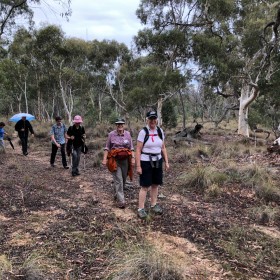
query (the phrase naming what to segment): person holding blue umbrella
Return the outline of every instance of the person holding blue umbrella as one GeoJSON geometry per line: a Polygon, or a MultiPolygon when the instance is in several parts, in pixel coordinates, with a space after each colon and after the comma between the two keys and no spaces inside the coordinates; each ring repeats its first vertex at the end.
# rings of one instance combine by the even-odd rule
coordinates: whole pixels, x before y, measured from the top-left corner
{"type": "Polygon", "coordinates": [[[27,120],[25,115],[22,115],[21,119],[18,121],[17,122],[15,126],[15,129],[18,133],[18,135],[21,141],[22,149],[23,154],[26,156],[28,155],[27,146],[28,148],[28,135],[30,130],[31,135],[34,136],[34,133],[33,128],[30,122],[27,120]]]}

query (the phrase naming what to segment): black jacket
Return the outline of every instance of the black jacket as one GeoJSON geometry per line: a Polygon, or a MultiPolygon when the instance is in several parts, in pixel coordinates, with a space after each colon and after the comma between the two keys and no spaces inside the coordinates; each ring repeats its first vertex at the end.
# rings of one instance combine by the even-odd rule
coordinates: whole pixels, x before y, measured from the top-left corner
{"type": "MultiPolygon", "coordinates": [[[[85,130],[83,126],[79,126],[77,129],[75,125],[68,127],[67,135],[71,137],[72,136],[74,136],[74,140],[71,140],[72,143],[74,148],[75,149],[84,145],[84,141],[83,136],[85,134],[85,130]]],[[[68,141],[69,142],[70,138],[68,141]]]]}
{"type": "Polygon", "coordinates": [[[18,136],[21,137],[27,137],[30,130],[31,135],[32,134],[34,134],[33,128],[30,122],[27,120],[23,121],[22,119],[18,121],[15,126],[15,130],[18,132],[18,136]],[[24,127],[24,131],[21,131],[21,129],[23,129],[24,127]]]}

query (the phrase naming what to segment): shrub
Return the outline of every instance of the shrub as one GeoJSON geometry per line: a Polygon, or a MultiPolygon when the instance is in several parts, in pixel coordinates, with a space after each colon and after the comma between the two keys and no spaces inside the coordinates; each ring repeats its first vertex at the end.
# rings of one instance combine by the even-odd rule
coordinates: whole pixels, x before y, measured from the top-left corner
{"type": "Polygon", "coordinates": [[[207,188],[213,184],[217,184],[219,186],[223,184],[227,179],[226,175],[216,170],[216,169],[212,167],[208,167],[200,166],[200,165],[193,168],[188,172],[183,174],[180,178],[184,180],[183,188],[192,189],[200,193],[204,193],[207,188]]]}
{"type": "Polygon", "coordinates": [[[165,256],[161,253],[155,249],[150,247],[145,246],[142,248],[138,247],[131,251],[126,253],[125,255],[123,251],[116,256],[114,258],[111,265],[110,272],[106,279],[119,280],[124,280],[128,279],[139,280],[145,279],[156,280],[160,279],[171,280],[182,280],[183,278],[182,274],[178,272],[178,268],[165,256]]]}

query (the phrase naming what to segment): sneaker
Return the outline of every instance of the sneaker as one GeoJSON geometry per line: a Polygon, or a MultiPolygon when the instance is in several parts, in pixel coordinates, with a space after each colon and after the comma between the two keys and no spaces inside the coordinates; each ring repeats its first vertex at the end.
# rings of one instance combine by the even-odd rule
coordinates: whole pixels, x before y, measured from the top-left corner
{"type": "Polygon", "coordinates": [[[161,215],[163,212],[162,208],[157,204],[155,206],[151,207],[151,212],[157,215],[161,215]]]}
{"type": "Polygon", "coordinates": [[[64,166],[64,169],[69,169],[69,166],[64,166]]]}
{"type": "Polygon", "coordinates": [[[125,209],[126,205],[125,202],[121,202],[118,204],[118,208],[123,209],[125,209]]]}
{"type": "Polygon", "coordinates": [[[145,210],[146,209],[139,209],[138,212],[138,217],[142,219],[146,219],[148,215],[147,214],[145,210]]]}

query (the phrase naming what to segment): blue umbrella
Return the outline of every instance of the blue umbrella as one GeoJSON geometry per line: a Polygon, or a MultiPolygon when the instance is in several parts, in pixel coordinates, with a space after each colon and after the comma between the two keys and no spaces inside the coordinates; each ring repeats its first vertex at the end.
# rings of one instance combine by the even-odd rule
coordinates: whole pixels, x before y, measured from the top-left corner
{"type": "Polygon", "coordinates": [[[26,120],[31,121],[35,119],[36,118],[32,115],[27,113],[19,113],[17,114],[16,114],[9,119],[9,121],[13,122],[17,122],[18,121],[24,116],[26,117],[26,120]]]}

